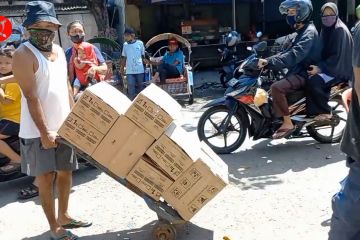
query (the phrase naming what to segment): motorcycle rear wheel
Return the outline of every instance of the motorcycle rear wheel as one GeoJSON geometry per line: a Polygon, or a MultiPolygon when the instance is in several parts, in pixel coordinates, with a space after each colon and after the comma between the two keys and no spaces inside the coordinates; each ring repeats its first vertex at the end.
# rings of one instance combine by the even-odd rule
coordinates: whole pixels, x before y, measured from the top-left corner
{"type": "Polygon", "coordinates": [[[331,102],[335,104],[332,108],[333,116],[333,120],[336,124],[332,124],[325,125],[318,127],[311,125],[307,127],[307,130],[310,136],[315,140],[321,143],[326,143],[324,144],[333,143],[337,143],[341,141],[343,134],[345,130],[346,121],[347,114],[343,105],[342,100],[339,96],[335,98],[330,100],[329,103],[331,103],[331,102]],[[327,136],[321,133],[320,130],[324,130],[325,127],[330,127],[331,131],[329,136],[327,136]],[[341,122],[345,122],[341,127],[340,125],[340,130],[335,133],[335,128],[339,126],[341,122]]]}
{"type": "Polygon", "coordinates": [[[232,116],[229,123],[226,127],[222,126],[226,119],[228,118],[230,111],[226,106],[216,106],[210,108],[206,110],[200,118],[197,129],[199,139],[203,141],[211,147],[216,153],[221,154],[229,154],[233,152],[239,148],[243,143],[245,139],[247,133],[246,120],[245,121],[246,116],[243,116],[240,112],[232,116]],[[219,136],[223,136],[224,146],[216,146],[212,139],[219,136]],[[232,133],[237,133],[236,137],[232,144],[228,145],[228,138],[232,133]],[[219,113],[223,113],[223,117],[219,116],[217,119],[212,116],[219,113]]]}

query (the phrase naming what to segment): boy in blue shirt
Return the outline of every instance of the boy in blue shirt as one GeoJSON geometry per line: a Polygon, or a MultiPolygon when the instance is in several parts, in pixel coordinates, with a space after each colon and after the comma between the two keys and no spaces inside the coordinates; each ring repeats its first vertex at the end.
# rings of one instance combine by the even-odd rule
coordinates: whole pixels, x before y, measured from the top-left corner
{"type": "Polygon", "coordinates": [[[183,52],[179,49],[179,44],[177,40],[175,39],[170,39],[169,42],[169,51],[167,51],[163,57],[162,61],[158,63],[150,61],[151,65],[158,65],[158,72],[154,75],[153,80],[154,81],[160,79],[160,84],[164,84],[167,78],[176,78],[181,76],[184,72],[184,56],[183,52]]]}
{"type": "Polygon", "coordinates": [[[126,28],[124,34],[124,38],[126,42],[124,43],[122,53],[122,58],[120,64],[120,69],[122,77],[125,73],[124,68],[126,62],[126,74],[128,86],[128,96],[132,101],[143,88],[145,75],[144,61],[143,61],[145,54],[145,48],[143,42],[139,40],[135,39],[135,31],[131,28],[126,28]]]}

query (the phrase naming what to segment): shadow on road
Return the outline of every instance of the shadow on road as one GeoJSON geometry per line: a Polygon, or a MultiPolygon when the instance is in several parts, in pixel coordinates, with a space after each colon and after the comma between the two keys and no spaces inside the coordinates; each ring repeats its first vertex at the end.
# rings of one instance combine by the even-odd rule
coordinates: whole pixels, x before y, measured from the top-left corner
{"type": "Polygon", "coordinates": [[[286,173],[288,171],[298,172],[303,171],[309,168],[319,168],[329,164],[335,163],[344,160],[345,156],[340,152],[338,144],[333,145],[329,144],[319,144],[315,141],[310,139],[306,139],[299,141],[293,140],[289,140],[281,144],[274,145],[270,140],[263,140],[253,146],[249,149],[235,153],[221,156],[224,161],[229,165],[229,180],[233,183],[240,186],[243,190],[254,189],[264,189],[267,185],[282,184],[282,180],[275,175],[286,173]]]}
{"type": "MultiPolygon", "coordinates": [[[[153,221],[140,228],[136,229],[132,229],[115,232],[107,232],[102,234],[85,236],[78,238],[84,240],[145,240],[149,240],[154,239],[152,236],[154,227],[158,221],[153,221]]],[[[214,236],[213,231],[199,227],[191,223],[188,224],[176,226],[177,236],[176,240],[192,240],[196,239],[207,240],[214,240],[213,234],[214,236]]],[[[42,240],[48,239],[49,233],[47,232],[40,235],[28,238],[24,238],[23,240],[42,240]]],[[[76,233],[76,230],[73,232],[76,233]]]]}
{"type": "MultiPolygon", "coordinates": [[[[24,203],[32,201],[36,204],[41,205],[38,197],[33,198],[26,200],[18,200],[17,197],[18,191],[23,188],[28,186],[32,183],[33,179],[32,177],[26,177],[8,182],[0,182],[0,208],[14,202],[19,202],[24,203]]],[[[81,168],[74,173],[75,177],[73,179],[73,186],[80,185],[93,180],[97,178],[101,171],[91,167],[79,167],[81,168]]]]}

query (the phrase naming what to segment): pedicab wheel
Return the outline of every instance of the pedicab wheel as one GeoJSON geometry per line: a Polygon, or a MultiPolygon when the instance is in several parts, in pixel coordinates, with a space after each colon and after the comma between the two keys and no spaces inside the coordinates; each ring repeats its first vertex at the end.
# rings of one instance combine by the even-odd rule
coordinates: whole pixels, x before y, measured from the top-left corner
{"type": "Polygon", "coordinates": [[[176,230],[174,226],[169,223],[161,221],[155,225],[153,229],[153,239],[156,240],[176,240],[176,230]]]}
{"type": "Polygon", "coordinates": [[[195,87],[191,86],[191,94],[190,92],[189,97],[188,104],[191,105],[192,105],[194,101],[194,88],[195,87]]]}

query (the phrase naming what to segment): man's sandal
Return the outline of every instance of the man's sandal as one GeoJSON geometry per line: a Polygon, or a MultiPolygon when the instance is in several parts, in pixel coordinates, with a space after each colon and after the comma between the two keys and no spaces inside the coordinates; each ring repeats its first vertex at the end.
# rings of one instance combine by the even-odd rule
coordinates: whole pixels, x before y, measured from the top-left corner
{"type": "Polygon", "coordinates": [[[295,128],[291,129],[278,129],[272,137],[274,139],[278,139],[287,138],[291,136],[291,135],[295,130],[295,128]]]}
{"type": "Polygon", "coordinates": [[[71,232],[70,231],[66,231],[63,235],[57,236],[55,236],[52,232],[51,235],[50,240],[75,240],[79,239],[79,237],[71,232]]]}
{"type": "Polygon", "coordinates": [[[61,226],[65,229],[68,229],[83,228],[89,227],[93,224],[90,222],[86,222],[78,221],[73,219],[70,223],[69,223],[61,226]]]}

